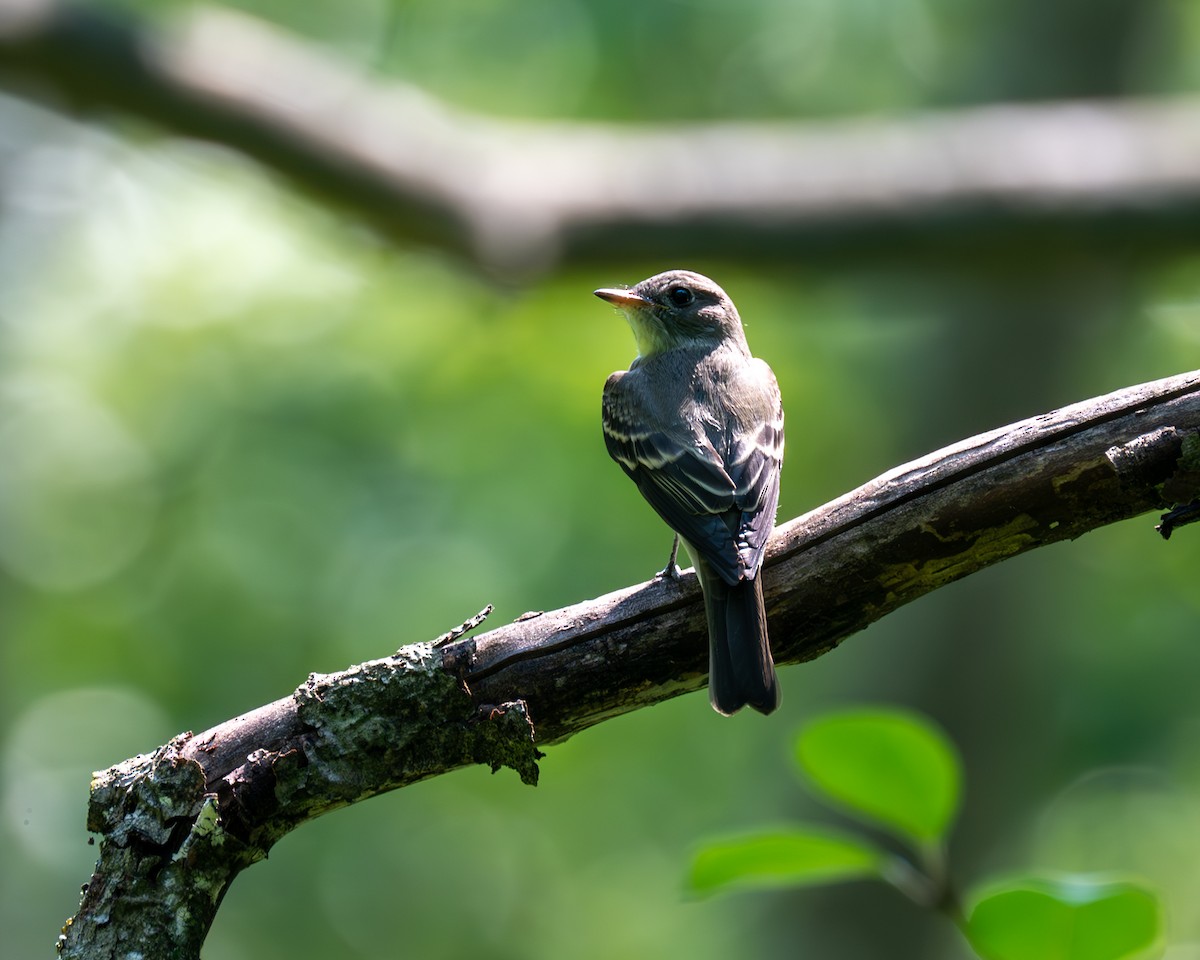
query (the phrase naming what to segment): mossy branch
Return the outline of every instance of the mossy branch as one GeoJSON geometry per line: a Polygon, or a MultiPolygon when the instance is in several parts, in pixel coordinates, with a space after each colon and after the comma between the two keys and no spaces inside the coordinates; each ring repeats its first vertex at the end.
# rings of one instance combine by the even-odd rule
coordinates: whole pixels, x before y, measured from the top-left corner
{"type": "MultiPolygon", "coordinates": [[[[477,637],[467,635],[479,616],[438,639],[335,674],[312,676],[292,694],[198,735],[184,734],[156,751],[95,775],[87,824],[100,838],[100,860],[76,915],[64,929],[59,951],[71,958],[194,958],[232,879],[290,830],[327,811],[472,763],[513,767],[527,784],[536,782],[538,749],[598,722],[705,686],[707,659],[704,612],[694,574],[676,581],[655,580],[561,610],[531,615],[477,637]]],[[[776,530],[764,574],[771,637],[779,664],[813,659],[892,610],[953,580],[1035,547],[1079,536],[1103,525],[1200,498],[1200,371],[1127,389],[981,435],[902,466],[776,530]]]]}

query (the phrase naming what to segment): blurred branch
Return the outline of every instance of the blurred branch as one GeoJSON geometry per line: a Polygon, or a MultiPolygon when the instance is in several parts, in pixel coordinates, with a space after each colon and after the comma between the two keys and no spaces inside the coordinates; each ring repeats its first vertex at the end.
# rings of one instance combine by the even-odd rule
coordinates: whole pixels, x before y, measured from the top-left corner
{"type": "MultiPolygon", "coordinates": [[[[125,956],[125,944],[136,943],[146,959],[196,956],[229,883],[287,832],[321,813],[473,762],[513,767],[527,783],[537,782],[537,744],[557,743],[597,722],[703,687],[707,679],[706,621],[694,574],[677,582],[657,580],[557,611],[532,614],[478,637],[465,637],[478,617],[431,643],[405,647],[394,656],[329,675],[313,675],[293,695],[95,775],[89,807],[88,829],[102,835],[100,859],[77,914],[65,929],[59,950],[67,957],[125,956]]],[[[1119,391],[966,440],[896,469],[776,530],[764,576],[772,645],[780,664],[811,660],[894,609],[934,589],[1016,554],[1200,495],[1200,376],[1200,371],[1119,391]]]]}
{"type": "Polygon", "coordinates": [[[870,119],[809,123],[731,123],[630,128],[615,125],[491,120],[452,108],[410,87],[377,83],[262,23],[216,10],[200,10],[168,32],[153,30],[99,9],[44,0],[0,0],[0,72],[21,89],[82,112],[124,112],[179,134],[229,145],[362,217],[393,238],[446,250],[499,276],[526,275],[565,262],[649,257],[691,261],[708,256],[777,260],[933,256],[941,258],[1011,246],[1029,263],[1036,246],[1054,243],[1148,254],[1200,241],[1200,104],[1197,100],[997,106],[892,120],[870,119]]]}

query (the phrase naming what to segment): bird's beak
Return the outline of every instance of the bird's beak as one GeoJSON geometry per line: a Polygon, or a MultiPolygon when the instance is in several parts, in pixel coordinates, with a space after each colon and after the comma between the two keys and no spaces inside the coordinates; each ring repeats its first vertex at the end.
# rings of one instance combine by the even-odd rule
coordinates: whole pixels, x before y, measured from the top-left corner
{"type": "Polygon", "coordinates": [[[602,288],[594,291],[594,295],[610,303],[619,308],[644,308],[652,302],[630,290],[613,288],[602,288]]]}

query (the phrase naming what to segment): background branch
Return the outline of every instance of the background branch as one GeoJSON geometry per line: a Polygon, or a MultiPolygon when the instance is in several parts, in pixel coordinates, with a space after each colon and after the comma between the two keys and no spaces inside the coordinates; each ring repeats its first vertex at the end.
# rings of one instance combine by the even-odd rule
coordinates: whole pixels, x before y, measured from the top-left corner
{"type": "Polygon", "coordinates": [[[496,274],[524,276],[566,262],[667,255],[684,259],[728,255],[764,260],[965,255],[1017,244],[1026,257],[1038,246],[1068,243],[1077,250],[1106,245],[1148,256],[1200,240],[1200,106],[1193,98],[1156,102],[1084,102],[989,107],[893,120],[846,120],[822,123],[705,124],[638,130],[603,124],[497,121],[452,108],[406,86],[376,84],[257,21],[202,9],[165,35],[102,11],[39,0],[0,0],[0,70],[13,84],[82,112],[122,112],[180,134],[231,146],[368,221],[391,237],[448,251],[496,274]]]}
{"type": "MultiPolygon", "coordinates": [[[[183,735],[151,756],[135,758],[97,776],[89,810],[89,828],[102,834],[100,862],[60,946],[65,956],[112,956],[137,941],[147,957],[195,956],[231,880],[289,830],[322,812],[473,762],[513,766],[528,783],[536,779],[534,732],[539,745],[560,741],[596,722],[703,686],[707,661],[702,604],[693,575],[674,583],[658,580],[554,612],[531,615],[479,637],[406,647],[394,657],[311,679],[294,694],[193,737],[183,735]]],[[[1127,389],[984,434],[899,468],[777,530],[767,564],[766,591],[773,646],[781,664],[812,659],[880,617],[931,590],[1018,553],[1200,495],[1200,371],[1127,389]]]]}

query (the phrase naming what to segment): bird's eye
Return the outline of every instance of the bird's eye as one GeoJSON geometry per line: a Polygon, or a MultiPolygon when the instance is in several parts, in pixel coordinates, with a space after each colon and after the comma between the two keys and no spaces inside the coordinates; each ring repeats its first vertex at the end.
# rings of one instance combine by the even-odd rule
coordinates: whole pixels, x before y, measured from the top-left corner
{"type": "Polygon", "coordinates": [[[688,306],[694,301],[695,297],[692,291],[687,286],[677,286],[672,288],[668,291],[667,298],[673,306],[682,308],[688,306]]]}

